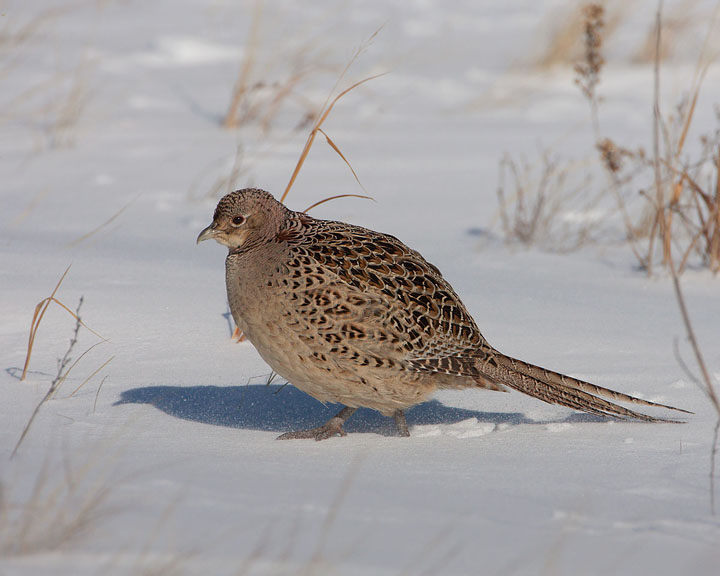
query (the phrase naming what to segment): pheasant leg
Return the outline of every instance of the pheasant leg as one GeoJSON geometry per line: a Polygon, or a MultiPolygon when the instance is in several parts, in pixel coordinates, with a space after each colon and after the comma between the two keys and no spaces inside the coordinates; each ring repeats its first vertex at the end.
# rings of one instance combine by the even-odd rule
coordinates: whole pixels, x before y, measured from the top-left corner
{"type": "Polygon", "coordinates": [[[314,439],[318,441],[330,438],[337,435],[342,436],[348,435],[343,428],[345,422],[358,408],[344,407],[338,414],[330,419],[323,425],[312,429],[290,432],[280,435],[277,440],[300,439],[314,439]]]}
{"type": "Polygon", "coordinates": [[[398,409],[394,412],[393,416],[398,432],[399,436],[404,437],[409,437],[410,435],[407,424],[405,415],[403,411],[398,409]]]}

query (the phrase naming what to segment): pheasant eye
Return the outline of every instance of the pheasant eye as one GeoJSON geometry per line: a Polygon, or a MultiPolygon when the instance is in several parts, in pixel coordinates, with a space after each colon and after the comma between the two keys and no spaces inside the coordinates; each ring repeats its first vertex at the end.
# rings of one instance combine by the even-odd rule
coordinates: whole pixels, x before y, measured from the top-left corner
{"type": "Polygon", "coordinates": [[[232,224],[236,226],[239,226],[243,224],[245,220],[244,216],[239,215],[232,218],[232,224]]]}

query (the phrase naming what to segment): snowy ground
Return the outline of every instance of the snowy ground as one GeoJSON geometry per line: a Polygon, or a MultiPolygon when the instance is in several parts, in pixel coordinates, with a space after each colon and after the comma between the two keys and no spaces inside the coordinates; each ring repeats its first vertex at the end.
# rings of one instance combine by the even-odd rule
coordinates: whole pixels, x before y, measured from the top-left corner
{"type": "MultiPolygon", "coordinates": [[[[580,161],[593,154],[587,109],[567,69],[543,75],[517,66],[540,45],[557,2],[366,2],[266,3],[258,48],[270,75],[282,70],[308,38],[315,63],[335,67],[308,80],[303,93],[320,105],[352,51],[383,23],[383,31],[350,72],[348,82],[388,69],[391,73],[355,91],[337,106],[326,126],[378,203],[347,199],[323,205],[313,215],[366,225],[398,236],[442,269],[495,347],[509,354],[620,390],[695,411],[684,425],[607,422],[514,394],[447,392],[408,413],[412,439],[394,438],[391,423],[372,412],[358,413],[348,424],[349,437],[318,442],[275,442],[278,433],[325,420],[333,411],[279,381],[265,386],[268,370],[249,343],[230,342],[224,286],[224,248],[194,243],[198,232],[209,223],[217,197],[206,194],[232,167],[239,144],[242,148],[238,186],[256,184],[280,196],[307,136],[297,108],[282,109],[268,134],[253,122],[233,132],[219,128],[246,44],[252,4],[223,1],[15,2],[0,9],[0,131],[1,226],[0,378],[0,574],[658,574],[716,574],[720,559],[720,518],[711,514],[709,477],[714,412],[673,356],[674,338],[687,362],[691,360],[669,278],[639,273],[627,246],[589,244],[576,253],[562,254],[506,246],[499,236],[496,195],[498,161],[504,152],[532,157],[542,145],[580,161]],[[47,390],[72,334],[74,320],[52,306],[39,330],[27,380],[20,382],[33,306],[49,293],[69,263],[71,269],[57,296],[71,308],[84,296],[81,316],[107,340],[82,358],[55,398],[44,405],[14,460],[10,455],[30,415],[47,390]],[[73,396],[69,394],[112,356],[113,360],[73,396]],[[26,41],[18,33],[35,23],[26,41]]],[[[629,17],[602,87],[604,128],[628,145],[649,144],[652,74],[648,66],[628,66],[618,54],[650,25],[654,5],[640,2],[629,17]]],[[[332,194],[362,192],[338,157],[319,140],[287,201],[296,210],[332,194]]],[[[682,282],[711,373],[720,376],[718,279],[691,269],[682,282]]],[[[663,78],[668,103],[689,84],[699,29],[663,78]]],[[[713,100],[720,88],[720,69],[711,67],[698,108],[698,133],[713,130],[713,100]]],[[[99,340],[83,329],[74,357],[99,340]]]]}

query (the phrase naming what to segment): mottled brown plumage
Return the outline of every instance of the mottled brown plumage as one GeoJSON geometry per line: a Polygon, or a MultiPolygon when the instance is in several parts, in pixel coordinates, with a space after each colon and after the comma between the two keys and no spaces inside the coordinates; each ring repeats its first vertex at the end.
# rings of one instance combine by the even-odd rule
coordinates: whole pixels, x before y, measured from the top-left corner
{"type": "Polygon", "coordinates": [[[227,195],[219,202],[211,225],[200,233],[198,241],[213,238],[230,249],[226,262],[226,281],[230,308],[238,326],[274,371],[319,401],[339,403],[347,407],[325,425],[312,430],[286,434],[280,438],[312,437],[320,439],[343,433],[342,425],[357,407],[368,407],[394,417],[401,435],[408,435],[403,410],[427,399],[436,389],[475,387],[503,391],[510,387],[545,401],[595,414],[652,421],[657,419],[623,407],[603,398],[641,405],[678,409],[646,401],[540,368],[501,354],[485,340],[463,303],[435,266],[392,236],[342,222],[321,220],[290,210],[260,189],[245,189],[227,195]]]}

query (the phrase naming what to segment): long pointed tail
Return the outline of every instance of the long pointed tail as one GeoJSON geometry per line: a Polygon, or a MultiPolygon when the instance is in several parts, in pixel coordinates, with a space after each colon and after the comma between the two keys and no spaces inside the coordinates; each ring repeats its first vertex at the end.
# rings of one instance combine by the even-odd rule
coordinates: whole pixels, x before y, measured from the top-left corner
{"type": "Polygon", "coordinates": [[[480,370],[495,381],[546,402],[562,405],[593,414],[623,418],[631,418],[651,422],[677,422],[677,421],[654,417],[626,408],[606,399],[638,405],[663,408],[689,414],[693,412],[670,406],[645,400],[602,387],[527,363],[493,351],[484,363],[480,370]]]}

